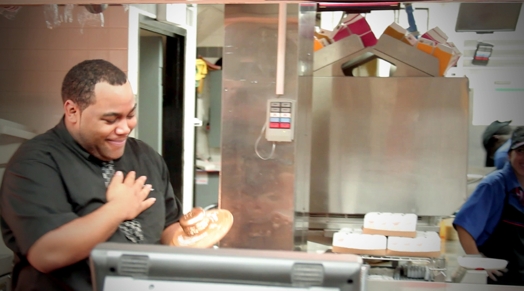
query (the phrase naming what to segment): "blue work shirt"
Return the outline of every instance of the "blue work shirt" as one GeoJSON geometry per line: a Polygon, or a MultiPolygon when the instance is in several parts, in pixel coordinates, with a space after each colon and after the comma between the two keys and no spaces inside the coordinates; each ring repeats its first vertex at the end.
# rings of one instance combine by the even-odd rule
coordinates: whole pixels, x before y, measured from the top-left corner
{"type": "Polygon", "coordinates": [[[496,169],[502,169],[507,161],[508,161],[508,153],[511,143],[511,139],[508,139],[503,145],[498,148],[494,155],[494,162],[496,169]]]}
{"type": "Polygon", "coordinates": [[[521,205],[518,199],[514,193],[515,189],[521,187],[517,179],[510,163],[509,162],[504,165],[502,169],[491,173],[482,180],[457,214],[453,223],[465,229],[475,240],[477,246],[482,246],[493,232],[500,220],[504,206],[506,195],[510,195],[508,201],[513,206],[524,214],[524,205],[521,205]]]}

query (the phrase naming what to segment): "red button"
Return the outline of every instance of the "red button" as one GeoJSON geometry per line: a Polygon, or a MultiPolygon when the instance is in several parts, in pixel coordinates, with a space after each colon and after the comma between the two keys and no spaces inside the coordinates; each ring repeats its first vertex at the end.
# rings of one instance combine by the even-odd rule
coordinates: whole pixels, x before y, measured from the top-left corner
{"type": "Polygon", "coordinates": [[[290,127],[290,123],[280,123],[280,128],[284,128],[289,129],[290,127]]]}
{"type": "Polygon", "coordinates": [[[278,122],[271,122],[269,125],[270,128],[278,128],[280,127],[278,122]]]}

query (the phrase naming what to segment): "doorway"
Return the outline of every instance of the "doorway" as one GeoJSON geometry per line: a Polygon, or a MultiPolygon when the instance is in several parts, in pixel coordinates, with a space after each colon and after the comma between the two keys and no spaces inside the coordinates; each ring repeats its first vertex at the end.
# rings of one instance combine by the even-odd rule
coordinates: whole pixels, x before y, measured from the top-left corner
{"type": "Polygon", "coordinates": [[[140,22],[140,29],[138,110],[139,122],[137,126],[137,137],[149,145],[163,156],[170,174],[170,180],[176,197],[183,203],[183,153],[184,131],[184,83],[185,47],[186,37],[183,29],[155,21],[151,19],[143,18],[140,22]]]}

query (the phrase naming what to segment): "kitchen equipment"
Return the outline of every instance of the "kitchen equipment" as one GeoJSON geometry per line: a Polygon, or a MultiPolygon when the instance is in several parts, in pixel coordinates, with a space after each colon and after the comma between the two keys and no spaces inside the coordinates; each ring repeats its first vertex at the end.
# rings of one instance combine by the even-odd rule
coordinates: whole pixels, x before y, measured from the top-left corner
{"type": "Polygon", "coordinates": [[[132,291],[147,290],[164,291],[177,290],[182,291],[203,290],[234,291],[262,291],[266,290],[281,291],[365,291],[367,272],[369,272],[359,256],[346,254],[322,254],[288,251],[276,251],[241,249],[202,249],[153,245],[118,243],[103,243],[96,246],[90,256],[94,291],[125,290],[132,291]]]}

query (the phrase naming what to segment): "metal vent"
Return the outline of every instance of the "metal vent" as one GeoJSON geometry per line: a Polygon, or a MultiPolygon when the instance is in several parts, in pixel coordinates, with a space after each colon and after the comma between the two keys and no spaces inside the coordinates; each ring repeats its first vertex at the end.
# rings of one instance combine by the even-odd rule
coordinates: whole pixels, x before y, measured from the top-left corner
{"type": "Polygon", "coordinates": [[[292,268],[291,281],[293,286],[299,286],[303,287],[312,286],[322,286],[324,278],[324,269],[323,265],[319,264],[295,263],[292,268]]]}
{"type": "Polygon", "coordinates": [[[142,255],[121,255],[118,266],[118,272],[120,275],[137,276],[147,276],[149,269],[149,260],[148,256],[142,255]]]}

